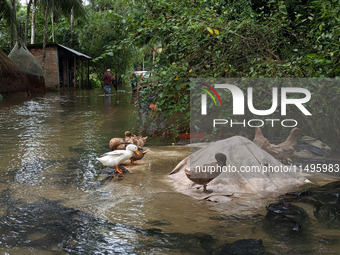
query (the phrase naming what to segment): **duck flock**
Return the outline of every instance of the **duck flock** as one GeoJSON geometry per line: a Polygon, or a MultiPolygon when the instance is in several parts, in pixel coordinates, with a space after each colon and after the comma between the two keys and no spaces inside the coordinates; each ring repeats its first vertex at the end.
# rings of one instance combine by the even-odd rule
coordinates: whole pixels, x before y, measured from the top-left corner
{"type": "Polygon", "coordinates": [[[96,159],[101,162],[105,166],[113,168],[113,172],[106,172],[110,174],[114,174],[116,178],[122,173],[128,170],[124,167],[119,165],[127,160],[131,160],[131,166],[134,166],[134,161],[141,160],[148,151],[143,149],[144,144],[146,143],[147,137],[137,136],[133,134],[129,131],[125,131],[125,138],[112,138],[109,143],[110,152],[106,152],[102,156],[96,159]]]}
{"type": "MultiPolygon", "coordinates": [[[[133,166],[135,161],[141,160],[148,151],[143,149],[143,147],[146,142],[148,137],[136,136],[129,131],[125,131],[125,138],[112,138],[109,143],[110,152],[105,153],[100,157],[96,159],[104,165],[113,169],[105,172],[112,177],[115,176],[117,179],[120,174],[129,171],[121,165],[119,165],[127,160],[131,160],[130,166],[133,166]]],[[[256,126],[255,131],[255,135],[253,141],[256,145],[270,154],[275,158],[279,160],[284,164],[289,164],[290,158],[294,152],[297,146],[297,136],[299,133],[299,128],[293,128],[285,141],[279,144],[271,144],[267,138],[265,138],[260,128],[256,126]]],[[[202,175],[202,173],[196,173],[195,171],[187,169],[185,172],[186,176],[192,181],[203,186],[203,192],[207,192],[206,188],[207,184],[215,178],[221,173],[220,171],[212,172],[208,171],[202,175]]],[[[221,167],[226,165],[226,155],[218,152],[215,156],[216,164],[221,167]]]]}

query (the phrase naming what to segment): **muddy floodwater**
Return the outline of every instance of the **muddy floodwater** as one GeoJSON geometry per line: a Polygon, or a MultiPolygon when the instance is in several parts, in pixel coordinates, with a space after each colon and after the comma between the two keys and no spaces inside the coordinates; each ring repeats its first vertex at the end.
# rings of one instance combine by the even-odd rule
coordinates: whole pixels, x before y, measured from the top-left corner
{"type": "MultiPolygon", "coordinates": [[[[104,97],[100,91],[72,91],[53,93],[30,98],[18,96],[5,96],[0,105],[0,254],[237,254],[237,248],[229,248],[230,253],[221,252],[222,246],[246,239],[262,240],[260,249],[259,242],[244,241],[246,246],[250,244],[252,252],[246,254],[340,254],[340,228],[330,228],[317,223],[316,219],[311,217],[308,224],[312,226],[308,234],[301,237],[283,237],[272,231],[268,231],[264,219],[267,211],[265,205],[276,200],[277,194],[255,200],[246,197],[228,205],[218,205],[212,202],[196,200],[175,191],[168,175],[178,162],[190,153],[187,146],[173,146],[173,139],[150,138],[144,146],[150,149],[142,161],[137,161],[133,167],[127,166],[132,174],[126,174],[118,181],[102,182],[106,175],[101,173],[105,168],[95,159],[108,150],[108,143],[111,137],[123,137],[125,130],[137,131],[139,123],[134,107],[130,103],[131,93],[118,93],[117,97],[104,97]]],[[[335,212],[338,218],[340,212],[335,212]]]]}

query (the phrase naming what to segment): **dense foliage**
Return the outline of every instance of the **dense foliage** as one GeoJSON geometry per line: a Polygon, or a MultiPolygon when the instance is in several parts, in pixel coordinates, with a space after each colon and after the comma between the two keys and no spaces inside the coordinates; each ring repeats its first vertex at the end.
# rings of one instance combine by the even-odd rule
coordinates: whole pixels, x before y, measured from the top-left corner
{"type": "MultiPolygon", "coordinates": [[[[340,72],[340,41],[340,17],[338,12],[340,5],[339,0],[227,0],[223,1],[213,0],[188,0],[178,1],[156,0],[131,0],[125,1],[91,0],[85,8],[87,13],[86,18],[80,18],[75,21],[73,48],[94,57],[91,79],[97,86],[101,86],[100,77],[105,68],[111,68],[127,86],[134,67],[145,65],[151,67],[161,86],[151,86],[147,88],[157,95],[153,100],[158,106],[158,110],[164,117],[168,127],[173,130],[184,131],[189,127],[189,84],[191,78],[202,77],[252,77],[256,78],[267,77],[273,78],[284,77],[338,77],[340,72]]],[[[333,115],[334,121],[329,127],[338,131],[339,117],[331,114],[332,105],[339,103],[339,87],[325,91],[321,88],[313,88],[313,94],[321,101],[328,104],[313,119],[315,125],[322,126],[326,116],[333,115]]],[[[69,46],[71,32],[70,17],[56,15],[54,25],[56,42],[69,46]]],[[[44,23],[44,12],[38,4],[38,13],[36,35],[36,42],[41,42],[44,23]]],[[[0,47],[8,47],[8,34],[1,32],[0,47]]],[[[18,23],[23,24],[25,10],[21,9],[17,15],[18,23]]],[[[51,25],[47,34],[51,40],[51,25]]],[[[313,135],[323,135],[317,131],[313,131],[313,135]]]]}
{"type": "MultiPolygon", "coordinates": [[[[299,77],[303,78],[316,77],[338,77],[340,72],[339,61],[340,18],[338,14],[339,6],[339,1],[313,1],[309,0],[293,1],[178,1],[177,2],[159,1],[143,1],[147,14],[131,38],[137,42],[152,41],[161,44],[162,53],[158,55],[155,65],[161,81],[164,85],[158,94],[157,101],[161,110],[168,113],[169,126],[173,123],[182,123],[178,120],[173,122],[173,118],[181,118],[189,122],[187,109],[188,103],[190,78],[203,77],[252,77],[256,78],[267,77],[273,78],[288,77],[299,77]]],[[[310,121],[300,118],[300,122],[305,123],[305,130],[307,134],[325,138],[328,129],[328,141],[334,141],[334,137],[338,136],[340,120],[338,115],[334,115],[334,105],[339,104],[340,88],[336,87],[326,88],[315,86],[309,88],[313,94],[313,107],[315,113],[310,121]]]]}

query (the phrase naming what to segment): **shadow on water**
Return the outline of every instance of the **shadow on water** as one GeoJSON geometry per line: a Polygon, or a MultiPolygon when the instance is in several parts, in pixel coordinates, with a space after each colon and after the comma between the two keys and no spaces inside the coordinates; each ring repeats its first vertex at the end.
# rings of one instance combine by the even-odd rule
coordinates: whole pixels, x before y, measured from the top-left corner
{"type": "Polygon", "coordinates": [[[82,211],[61,205],[59,201],[46,200],[42,198],[39,202],[31,203],[26,203],[13,199],[9,190],[4,190],[0,196],[0,234],[2,247],[12,248],[17,247],[41,250],[60,251],[64,251],[70,254],[108,254],[112,252],[122,254],[152,254],[152,250],[157,251],[173,249],[180,251],[184,251],[189,254],[204,254],[213,252],[213,248],[216,241],[209,235],[201,233],[191,234],[185,234],[177,233],[165,234],[159,229],[147,229],[145,230],[131,226],[119,224],[111,221],[104,220],[82,211]],[[131,242],[132,235],[134,241],[131,242]]]}
{"type": "Polygon", "coordinates": [[[94,217],[75,209],[65,207],[56,201],[52,201],[43,199],[39,202],[35,203],[27,203],[21,202],[12,198],[9,189],[2,192],[0,199],[1,203],[1,215],[0,228],[2,245],[9,248],[18,247],[30,248],[48,250],[64,250],[73,253],[80,253],[85,251],[94,252],[98,246],[95,244],[106,241],[104,236],[95,231],[94,227],[99,221],[94,217]]]}

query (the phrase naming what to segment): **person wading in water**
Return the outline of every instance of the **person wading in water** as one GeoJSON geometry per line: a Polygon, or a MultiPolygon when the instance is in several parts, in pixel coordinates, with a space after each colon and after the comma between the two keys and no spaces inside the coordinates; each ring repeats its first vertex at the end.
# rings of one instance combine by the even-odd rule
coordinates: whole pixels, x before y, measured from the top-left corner
{"type": "Polygon", "coordinates": [[[112,81],[116,80],[115,79],[115,78],[110,72],[112,71],[109,69],[107,69],[103,76],[104,88],[104,95],[106,96],[110,96],[111,90],[111,85],[112,81]]]}

